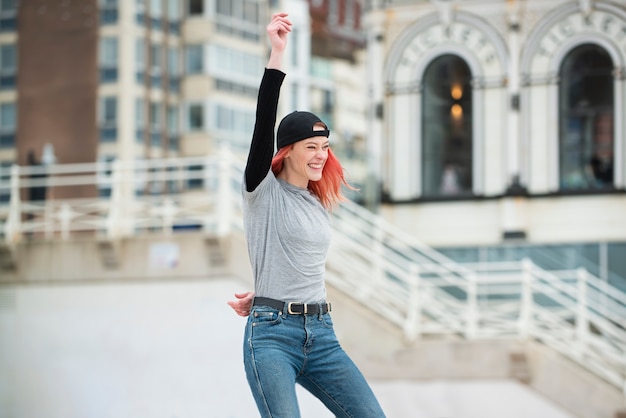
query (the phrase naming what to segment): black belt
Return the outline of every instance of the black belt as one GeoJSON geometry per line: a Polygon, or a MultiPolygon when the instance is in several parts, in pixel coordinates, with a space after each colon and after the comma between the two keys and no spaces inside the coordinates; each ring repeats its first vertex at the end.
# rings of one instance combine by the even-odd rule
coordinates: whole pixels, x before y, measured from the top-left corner
{"type": "Polygon", "coordinates": [[[293,302],[285,302],[269,298],[261,297],[255,297],[253,303],[255,306],[259,305],[268,306],[283,311],[287,305],[287,312],[290,314],[325,314],[331,311],[331,305],[329,302],[317,304],[308,304],[293,302]]]}

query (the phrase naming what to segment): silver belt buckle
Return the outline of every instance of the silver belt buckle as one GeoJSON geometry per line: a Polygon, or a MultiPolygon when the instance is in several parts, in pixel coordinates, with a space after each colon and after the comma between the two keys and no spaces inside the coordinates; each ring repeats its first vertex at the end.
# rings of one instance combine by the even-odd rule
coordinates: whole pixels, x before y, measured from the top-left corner
{"type": "MultiPolygon", "coordinates": [[[[299,314],[301,313],[297,312],[292,311],[292,305],[295,304],[299,304],[301,303],[293,302],[289,302],[288,305],[288,313],[291,314],[299,314]]],[[[303,304],[304,308],[304,312],[302,313],[306,314],[307,312],[307,305],[305,304],[303,304]]]]}

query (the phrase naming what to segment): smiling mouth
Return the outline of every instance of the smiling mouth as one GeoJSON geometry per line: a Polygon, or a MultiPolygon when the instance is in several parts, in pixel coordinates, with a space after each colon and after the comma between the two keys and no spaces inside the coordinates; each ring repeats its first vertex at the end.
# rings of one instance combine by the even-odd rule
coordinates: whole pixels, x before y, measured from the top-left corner
{"type": "Polygon", "coordinates": [[[311,163],[309,164],[308,164],[310,168],[318,170],[323,168],[323,164],[315,164],[311,163]]]}

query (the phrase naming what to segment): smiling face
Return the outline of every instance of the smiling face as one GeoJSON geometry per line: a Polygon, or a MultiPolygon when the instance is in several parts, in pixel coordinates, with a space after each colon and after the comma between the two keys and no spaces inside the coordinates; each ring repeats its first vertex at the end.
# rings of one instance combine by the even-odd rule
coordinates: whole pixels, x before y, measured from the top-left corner
{"type": "MultiPolygon", "coordinates": [[[[283,161],[283,168],[278,176],[289,183],[302,188],[307,188],[309,181],[318,181],[322,178],[322,174],[324,166],[328,157],[329,141],[327,137],[323,136],[315,136],[297,142],[291,145],[290,149],[283,161]]],[[[325,129],[322,125],[314,127],[314,130],[321,130],[325,129]]]]}

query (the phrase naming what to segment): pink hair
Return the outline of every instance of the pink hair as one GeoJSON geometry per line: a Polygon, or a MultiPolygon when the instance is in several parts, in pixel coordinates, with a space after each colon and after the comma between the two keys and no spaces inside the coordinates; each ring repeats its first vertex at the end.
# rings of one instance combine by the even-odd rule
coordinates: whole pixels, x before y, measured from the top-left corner
{"type": "MultiPolygon", "coordinates": [[[[324,207],[329,211],[340,202],[346,200],[342,192],[341,187],[343,185],[352,190],[357,190],[346,181],[343,168],[330,148],[328,150],[328,156],[322,172],[322,178],[318,181],[309,181],[308,188],[313,194],[317,196],[324,207]]],[[[285,146],[279,150],[273,158],[271,167],[274,174],[277,175],[283,168],[283,161],[291,146],[285,146]]]]}

